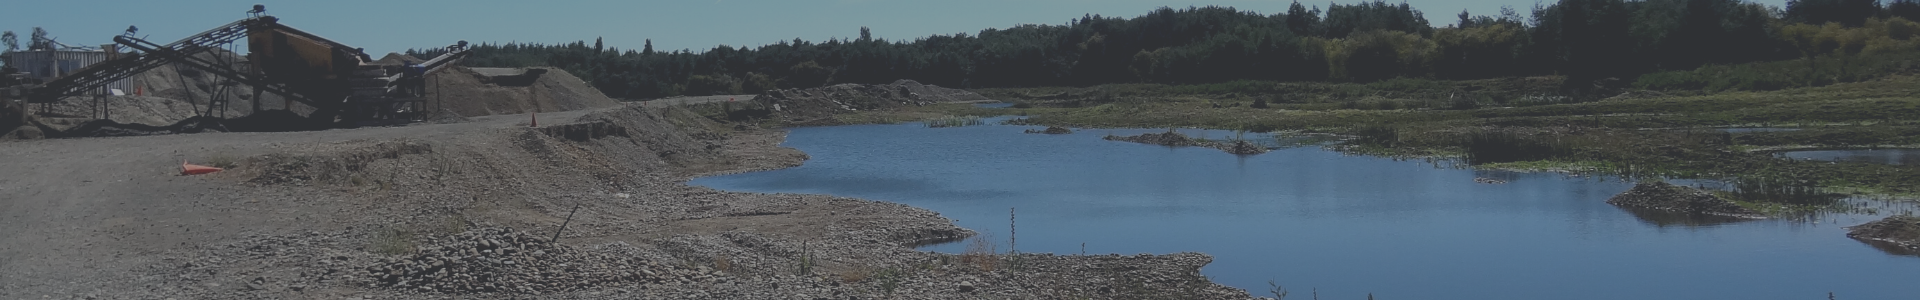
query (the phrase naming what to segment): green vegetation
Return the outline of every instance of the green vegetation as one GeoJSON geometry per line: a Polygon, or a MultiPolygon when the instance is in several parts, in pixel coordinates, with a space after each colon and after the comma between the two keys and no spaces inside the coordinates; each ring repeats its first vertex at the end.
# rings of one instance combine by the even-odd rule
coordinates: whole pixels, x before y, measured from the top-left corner
{"type": "Polygon", "coordinates": [[[1185,127],[1344,134],[1352,137],[1337,148],[1358,153],[1397,156],[1458,158],[1477,167],[1607,174],[1643,178],[1670,177],[1726,179],[1747,183],[1733,195],[1745,202],[1788,207],[1823,207],[1829,191],[1905,195],[1920,193],[1920,168],[1862,163],[1838,163],[1777,159],[1763,149],[1882,147],[1920,145],[1920,96],[1920,78],[1904,75],[1886,75],[1857,82],[1759,92],[1737,91],[1660,94],[1629,93],[1604,100],[1520,100],[1529,97],[1497,94],[1523,93],[1554,84],[1550,79],[1537,79],[1532,87],[1521,78],[1465,81],[1398,80],[1369,83],[1291,83],[1244,81],[1203,85],[1177,86],[1142,84],[1106,85],[1080,88],[982,89],[1000,99],[1032,104],[1030,109],[1008,109],[1029,115],[1019,123],[1061,126],[1154,128],[1185,127]],[[1422,105],[1454,92],[1508,100],[1477,102],[1477,108],[1457,109],[1452,105],[1422,105]],[[1323,104],[1350,102],[1406,102],[1396,109],[1350,108],[1323,104]],[[1793,126],[1797,131],[1728,133],[1718,127],[1793,126]],[[1267,110],[1232,104],[1255,99],[1272,99],[1267,110]],[[1276,96],[1266,91],[1298,91],[1276,96]]]}
{"type": "Polygon", "coordinates": [[[942,116],[936,118],[925,120],[923,123],[930,128],[955,127],[984,125],[985,123],[979,116],[942,116]]]}
{"type": "MultiPolygon", "coordinates": [[[[1561,0],[1537,4],[1530,11],[1458,12],[1456,25],[1433,27],[1423,13],[1404,3],[1377,1],[1319,7],[1295,3],[1283,12],[1255,12],[1226,7],[1160,8],[1135,17],[1086,15],[1053,25],[1028,24],[982,30],[973,34],[936,35],[895,40],[872,37],[866,27],[856,39],[774,41],[758,47],[717,46],[703,51],[655,51],[649,43],[641,49],[616,49],[582,41],[555,45],[479,43],[465,64],[492,67],[552,66],[563,68],[616,98],[650,98],[680,95],[755,93],[774,88],[804,88],[841,83],[885,83],[904,78],[949,87],[975,88],[1094,85],[1131,83],[1206,84],[1244,80],[1298,82],[1378,82],[1404,78],[1453,80],[1560,75],[1567,79],[1554,90],[1577,96],[1591,89],[1637,84],[1647,89],[1765,90],[1858,81],[1906,67],[1873,63],[1887,53],[1914,47],[1914,19],[1920,18],[1920,4],[1907,0],[1807,0],[1776,7],[1738,0],[1561,0]],[[1797,58],[1796,62],[1747,66],[1743,64],[1797,58]],[[1787,65],[1803,65],[1804,71],[1786,71],[1787,65]]],[[[1348,108],[1393,109],[1437,107],[1472,108],[1481,99],[1449,97],[1421,103],[1370,100],[1340,103],[1348,108]]],[[[418,50],[408,53],[428,57],[442,50],[418,50]]]]}

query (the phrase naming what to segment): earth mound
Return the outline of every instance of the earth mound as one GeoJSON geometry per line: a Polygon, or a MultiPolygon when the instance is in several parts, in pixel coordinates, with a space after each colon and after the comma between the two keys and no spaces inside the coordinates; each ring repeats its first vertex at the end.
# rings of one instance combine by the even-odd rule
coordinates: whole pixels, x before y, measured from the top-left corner
{"type": "Polygon", "coordinates": [[[1169,131],[1164,133],[1148,133],[1132,136],[1117,136],[1109,135],[1103,139],[1174,147],[1195,146],[1219,149],[1231,154],[1242,155],[1262,154],[1270,151],[1269,148],[1244,140],[1218,141],[1203,139],[1195,139],[1178,132],[1169,131]]]}
{"type": "Polygon", "coordinates": [[[1034,130],[1030,129],[1025,131],[1025,133],[1055,134],[1070,134],[1073,132],[1071,129],[1053,126],[1049,126],[1049,127],[1043,130],[1034,130]]]}
{"type": "Polygon", "coordinates": [[[1182,146],[1195,146],[1199,145],[1196,140],[1192,139],[1181,133],[1169,131],[1165,133],[1149,133],[1132,136],[1107,136],[1103,139],[1110,140],[1123,141],[1147,144],[1175,147],[1182,146]]]}
{"type": "Polygon", "coordinates": [[[1898,215],[1850,227],[1847,237],[1865,241],[1882,243],[1904,249],[1909,252],[1920,252],[1920,217],[1908,215],[1898,215]]]}
{"type": "Polygon", "coordinates": [[[948,102],[990,100],[983,96],[967,91],[922,84],[912,80],[899,80],[888,84],[841,84],[816,88],[771,90],[755,97],[754,102],[776,112],[790,124],[815,125],[831,125],[837,123],[830,118],[838,112],[868,110],[877,110],[948,102]]]}
{"type": "Polygon", "coordinates": [[[1706,191],[1689,187],[1679,186],[1664,182],[1653,181],[1639,183],[1627,191],[1607,199],[1608,204],[1673,212],[1731,217],[1750,219],[1766,219],[1762,214],[1711,194],[1706,191]]]}

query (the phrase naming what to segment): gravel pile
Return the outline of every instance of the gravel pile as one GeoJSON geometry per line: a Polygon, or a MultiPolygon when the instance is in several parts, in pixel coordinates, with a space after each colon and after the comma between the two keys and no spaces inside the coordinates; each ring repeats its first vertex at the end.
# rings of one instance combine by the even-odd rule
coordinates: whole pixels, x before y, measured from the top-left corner
{"type": "Polygon", "coordinates": [[[423,248],[410,256],[382,259],[364,269],[372,284],[377,287],[451,293],[501,292],[506,293],[532,294],[573,291],[617,283],[705,282],[719,280],[720,273],[704,270],[680,269],[622,255],[613,251],[583,251],[570,246],[554,244],[541,237],[508,228],[486,228],[474,230],[435,240],[436,244],[423,248]]]}

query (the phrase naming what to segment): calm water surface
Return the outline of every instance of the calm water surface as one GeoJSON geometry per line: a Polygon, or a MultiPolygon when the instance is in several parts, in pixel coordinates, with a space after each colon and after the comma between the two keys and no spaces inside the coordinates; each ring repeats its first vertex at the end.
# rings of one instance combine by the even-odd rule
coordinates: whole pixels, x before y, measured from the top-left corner
{"type": "MultiPolygon", "coordinates": [[[[1633,212],[1605,204],[1603,200],[1632,186],[1614,179],[1568,177],[1556,174],[1490,172],[1447,168],[1444,164],[1344,155],[1314,147],[1289,148],[1255,156],[1237,156],[1206,148],[1174,148],[1101,140],[1105,134],[1129,135],[1166,129],[1084,130],[1068,135],[1021,134],[1031,126],[982,126],[933,129],[913,124],[794,128],[785,144],[812,155],[803,167],[692,180],[692,184],[734,191],[829,194],[902,203],[932,209],[1007,245],[1009,208],[1018,208],[1017,247],[1022,252],[1082,253],[1145,253],[1204,252],[1216,257],[1202,272],[1218,282],[1263,294],[1269,279],[1290,288],[1299,299],[1316,286],[1324,299],[1363,299],[1368,292],[1382,299],[1823,299],[1830,290],[1840,299],[1914,299],[1920,295],[1920,258],[1887,254],[1845,237],[1843,227],[1876,219],[1871,216],[1830,216],[1811,221],[1725,221],[1633,212]],[[1507,184],[1476,184],[1475,177],[1502,178],[1507,184]]],[[[1231,137],[1224,131],[1187,131],[1190,136],[1231,137]]],[[[932,251],[959,252],[964,244],[929,246],[932,251]]]]}

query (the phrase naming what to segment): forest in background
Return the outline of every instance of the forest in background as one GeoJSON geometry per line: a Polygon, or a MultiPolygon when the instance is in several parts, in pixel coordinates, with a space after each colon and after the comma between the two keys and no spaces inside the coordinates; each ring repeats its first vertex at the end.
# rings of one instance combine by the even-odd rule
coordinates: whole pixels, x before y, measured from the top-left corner
{"type": "MultiPolygon", "coordinates": [[[[1739,0],[1564,0],[1538,5],[1525,13],[1510,8],[1491,14],[1457,13],[1458,24],[1434,28],[1418,9],[1379,1],[1321,7],[1295,3],[1285,12],[1268,15],[1226,7],[1161,8],[1133,18],[1086,15],[1061,25],[1022,25],[970,34],[936,35],[907,40],[874,39],[864,26],[856,38],[816,42],[797,39],[752,48],[721,45],[703,52],[654,50],[605,48],[598,41],[558,44],[480,43],[466,65],[482,67],[550,66],[566,69],[615,98],[654,98],[670,96],[757,93],[768,89],[813,87],[841,83],[883,83],[901,79],[961,88],[1058,86],[1084,86],[1115,83],[1197,84],[1243,80],[1369,82],[1395,78],[1465,79],[1564,74],[1571,89],[1599,79],[1616,78],[1629,82],[1647,73],[1685,71],[1763,61],[1803,59],[1810,70],[1839,65],[1842,74],[1856,58],[1916,52],[1920,0],[1790,0],[1783,9],[1739,0]]],[[[1804,86],[1847,80],[1843,76],[1809,74],[1786,85],[1804,86]]],[[[437,56],[437,50],[409,50],[417,57],[437,56]]]]}

